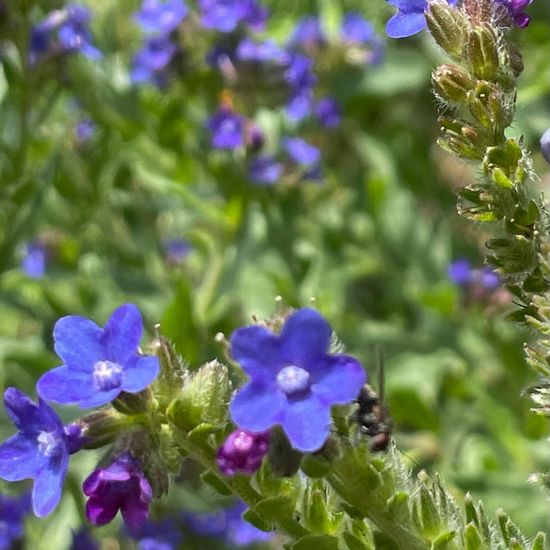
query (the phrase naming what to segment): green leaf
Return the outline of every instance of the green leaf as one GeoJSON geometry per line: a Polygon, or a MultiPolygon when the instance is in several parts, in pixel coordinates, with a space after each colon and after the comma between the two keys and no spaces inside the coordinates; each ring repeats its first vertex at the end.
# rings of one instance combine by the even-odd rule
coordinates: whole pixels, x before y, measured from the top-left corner
{"type": "Polygon", "coordinates": [[[293,547],[293,550],[338,550],[338,538],[328,535],[307,535],[301,538],[293,547]]]}

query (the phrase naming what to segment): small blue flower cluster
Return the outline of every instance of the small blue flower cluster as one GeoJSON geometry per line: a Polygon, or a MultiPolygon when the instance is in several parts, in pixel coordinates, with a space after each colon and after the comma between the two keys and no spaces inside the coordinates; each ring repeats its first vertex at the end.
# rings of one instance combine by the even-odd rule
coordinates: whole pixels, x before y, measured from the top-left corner
{"type": "MultiPolygon", "coordinates": [[[[8,482],[33,478],[32,504],[35,515],[41,517],[50,514],[59,501],[71,454],[79,451],[87,444],[86,427],[76,423],[64,426],[58,415],[45,401],[51,401],[62,404],[75,404],[83,408],[100,407],[116,399],[122,392],[135,393],[147,388],[157,376],[159,371],[158,357],[139,355],[138,348],[143,330],[141,315],[136,305],[126,304],[115,310],[103,329],[84,317],[70,316],[61,318],[54,327],[54,348],[64,364],[43,374],[36,385],[39,398],[37,403],[16,388],[7,388],[4,394],[5,407],[18,431],[0,446],[0,477],[8,482]]],[[[84,483],[84,492],[89,497],[87,512],[91,523],[100,524],[110,521],[119,508],[128,525],[139,526],[147,515],[148,504],[151,499],[151,488],[137,461],[129,455],[117,456],[109,466],[94,471],[84,483]]]]}
{"type": "Polygon", "coordinates": [[[50,12],[42,21],[33,27],[29,49],[29,59],[31,64],[35,64],[42,58],[48,56],[61,55],[78,52],[93,60],[99,59],[101,55],[100,51],[92,44],[91,34],[89,30],[90,12],[88,8],[74,4],[70,4],[66,8],[50,12]]]}

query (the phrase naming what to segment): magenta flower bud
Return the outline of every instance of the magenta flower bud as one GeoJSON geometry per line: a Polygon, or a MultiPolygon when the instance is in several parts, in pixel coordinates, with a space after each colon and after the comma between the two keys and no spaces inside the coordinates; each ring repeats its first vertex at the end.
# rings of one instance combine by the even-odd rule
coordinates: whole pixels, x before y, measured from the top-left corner
{"type": "Polygon", "coordinates": [[[260,468],[263,457],[267,454],[269,442],[269,432],[262,432],[256,433],[240,429],[231,433],[217,452],[217,463],[220,470],[224,475],[231,476],[238,472],[252,474],[260,468]]]}
{"type": "Polygon", "coordinates": [[[106,524],[113,520],[119,509],[126,524],[131,529],[137,530],[148,520],[148,506],[152,499],[152,488],[142,471],[138,461],[128,453],[120,456],[106,468],[98,468],[83,482],[83,493],[89,497],[86,506],[86,515],[91,523],[97,526],[106,524]]]}
{"type": "Polygon", "coordinates": [[[545,131],[540,139],[540,145],[543,157],[544,157],[546,161],[550,164],[550,129],[549,129],[545,131]]]}

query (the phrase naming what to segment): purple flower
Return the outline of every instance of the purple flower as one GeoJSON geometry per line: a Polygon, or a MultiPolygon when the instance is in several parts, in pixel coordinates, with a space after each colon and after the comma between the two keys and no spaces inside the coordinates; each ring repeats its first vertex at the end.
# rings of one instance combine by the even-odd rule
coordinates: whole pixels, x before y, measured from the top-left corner
{"type": "Polygon", "coordinates": [[[202,19],[202,23],[205,28],[215,29],[222,32],[233,32],[241,22],[247,24],[256,30],[260,30],[263,26],[267,17],[267,10],[258,5],[257,0],[199,0],[199,7],[201,11],[202,19]]]}
{"type": "Polygon", "coordinates": [[[143,31],[151,33],[167,34],[176,29],[185,18],[189,11],[183,0],[143,0],[140,10],[133,16],[143,31]]]}
{"type": "Polygon", "coordinates": [[[104,328],[100,328],[92,321],[80,316],[67,316],[58,320],[54,328],[55,351],[64,362],[62,366],[53,369],[42,375],[37,384],[38,393],[45,399],[64,404],[76,404],[83,408],[105,405],[117,397],[121,391],[132,393],[141,391],[154,381],[159,371],[158,357],[137,355],[137,351],[143,330],[142,318],[138,308],[132,304],[124,304],[115,310],[104,328]]]}
{"type": "Polygon", "coordinates": [[[454,283],[458,285],[465,285],[471,282],[472,278],[472,269],[469,261],[465,259],[459,259],[451,263],[448,267],[448,275],[450,280],[454,283]]]}
{"type": "Polygon", "coordinates": [[[112,521],[119,509],[126,524],[131,529],[138,529],[147,521],[149,513],[148,508],[152,498],[152,488],[142,471],[138,462],[130,454],[125,453],[112,462],[107,468],[96,469],[83,483],[83,492],[89,498],[86,504],[86,514],[90,522],[95,526],[103,525],[112,521]]]}
{"type": "Polygon", "coordinates": [[[286,81],[297,94],[304,89],[312,87],[316,82],[316,78],[313,72],[313,61],[308,57],[304,55],[295,53],[291,57],[284,75],[286,81]]]}
{"type": "Polygon", "coordinates": [[[147,39],[142,49],[138,52],[134,58],[131,73],[131,80],[135,83],[141,83],[148,82],[162,87],[166,84],[167,78],[166,70],[176,51],[176,46],[171,41],[168,36],[154,36],[147,39]]]}
{"type": "Polygon", "coordinates": [[[317,102],[315,106],[315,113],[321,124],[327,128],[335,128],[339,126],[341,122],[341,108],[335,99],[328,97],[326,97],[317,102]]]}
{"type": "Polygon", "coordinates": [[[253,183],[261,185],[272,185],[277,183],[281,178],[283,172],[283,168],[282,164],[278,162],[270,156],[260,156],[253,159],[249,167],[249,176],[253,183]]]}
{"type": "Polygon", "coordinates": [[[321,154],[319,148],[309,144],[301,138],[284,138],[282,141],[282,145],[285,150],[293,161],[304,168],[311,168],[319,163],[321,154]]]}
{"type": "Polygon", "coordinates": [[[37,404],[16,388],[7,388],[4,393],[4,401],[7,412],[18,430],[16,434],[0,445],[0,478],[12,482],[30,478],[34,480],[32,495],[33,510],[36,516],[43,517],[51,513],[60,500],[63,482],[67,471],[70,450],[68,439],[61,421],[53,409],[40,399],[37,404]]]}
{"type": "MultiPolygon", "coordinates": [[[[388,0],[389,4],[397,8],[400,11],[389,20],[386,27],[386,31],[389,37],[394,38],[401,38],[411,36],[423,30],[426,26],[426,22],[424,13],[427,8],[427,0],[388,0]]],[[[458,0],[447,0],[450,4],[455,5],[458,0]]]]}
{"type": "Polygon", "coordinates": [[[241,428],[255,432],[265,431],[276,425],[281,425],[293,447],[301,452],[312,452],[321,448],[329,435],[331,424],[330,410],[332,405],[349,403],[355,399],[366,379],[366,374],[360,363],[349,355],[328,353],[332,332],[329,323],[315,310],[305,308],[295,311],[286,321],[279,336],[260,326],[249,326],[236,330],[231,337],[231,354],[251,379],[234,397],[230,405],[230,413],[235,424],[241,428]]]}
{"type": "Polygon", "coordinates": [[[321,25],[320,17],[313,15],[304,17],[297,23],[289,43],[291,47],[301,46],[307,49],[318,47],[326,42],[326,37],[321,25]]]}
{"type": "Polygon", "coordinates": [[[260,42],[255,42],[249,38],[245,38],[238,44],[236,51],[236,59],[243,61],[268,62],[273,62],[281,64],[288,62],[289,54],[272,40],[260,42]]]}
{"type": "Polygon", "coordinates": [[[23,537],[24,531],[24,521],[30,507],[30,501],[28,494],[18,497],[0,494],[0,550],[8,550],[20,547],[17,543],[23,537]]]}
{"type": "Polygon", "coordinates": [[[264,432],[256,433],[241,429],[231,433],[217,452],[217,461],[218,467],[224,475],[231,476],[239,472],[248,474],[252,474],[260,468],[263,458],[268,453],[269,436],[269,432],[264,432]]]}
{"type": "Polygon", "coordinates": [[[377,63],[381,61],[384,53],[384,44],[375,32],[374,27],[358,13],[351,12],[346,14],[342,23],[340,34],[343,41],[346,45],[351,46],[367,47],[368,51],[363,53],[361,57],[361,61],[372,63],[377,63]]]}
{"type": "Polygon", "coordinates": [[[540,145],[542,154],[546,161],[550,164],[550,128],[543,133],[543,134],[540,139],[540,145]]]}
{"type": "Polygon", "coordinates": [[[24,254],[21,266],[24,273],[28,276],[35,279],[40,279],[45,275],[48,258],[48,251],[46,245],[42,242],[38,241],[34,241],[25,245],[24,254]]]}
{"type": "Polygon", "coordinates": [[[531,4],[532,0],[497,0],[495,1],[504,6],[507,10],[515,25],[521,28],[527,27],[530,21],[529,15],[523,12],[526,7],[531,4]]]}
{"type": "Polygon", "coordinates": [[[209,119],[208,126],[212,136],[212,146],[217,149],[234,149],[243,145],[244,139],[244,118],[226,107],[222,107],[209,119]]]}

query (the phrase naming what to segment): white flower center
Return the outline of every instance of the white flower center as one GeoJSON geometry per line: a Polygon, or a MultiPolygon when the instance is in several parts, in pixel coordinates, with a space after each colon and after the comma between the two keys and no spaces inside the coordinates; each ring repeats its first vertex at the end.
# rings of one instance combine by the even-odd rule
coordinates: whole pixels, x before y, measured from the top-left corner
{"type": "Polygon", "coordinates": [[[282,368],[277,375],[277,384],[282,391],[288,395],[290,395],[307,390],[310,384],[310,376],[309,372],[302,368],[294,365],[289,365],[282,368]]]}
{"type": "Polygon", "coordinates": [[[63,442],[61,437],[54,432],[41,431],[37,437],[38,447],[40,452],[47,457],[52,457],[60,454],[62,450],[63,446],[63,442]]]}
{"type": "Polygon", "coordinates": [[[122,382],[122,368],[119,364],[108,361],[97,361],[94,365],[92,374],[95,385],[101,391],[109,391],[120,386],[122,382]]]}

